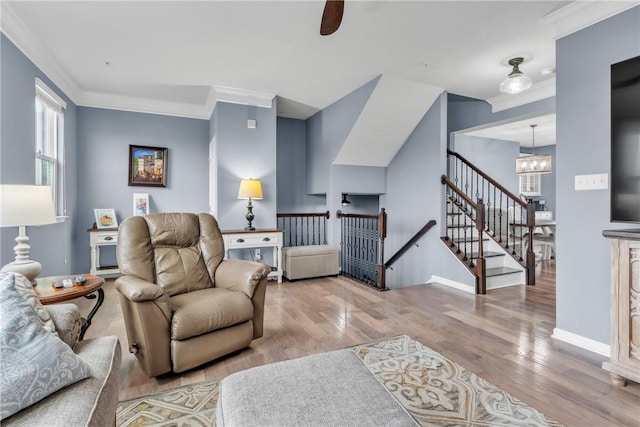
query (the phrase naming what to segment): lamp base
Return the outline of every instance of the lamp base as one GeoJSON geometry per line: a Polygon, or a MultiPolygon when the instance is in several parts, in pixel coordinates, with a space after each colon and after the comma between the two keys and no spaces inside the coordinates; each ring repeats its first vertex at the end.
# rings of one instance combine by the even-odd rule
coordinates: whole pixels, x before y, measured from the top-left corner
{"type": "Polygon", "coordinates": [[[245,230],[254,230],[256,229],[252,226],[252,222],[255,217],[253,213],[253,207],[252,202],[250,197],[248,202],[247,209],[247,213],[245,217],[247,219],[248,223],[248,224],[245,228],[245,230]]]}
{"type": "Polygon", "coordinates": [[[35,278],[40,274],[41,270],[41,265],[38,261],[28,260],[26,261],[15,261],[10,263],[3,266],[0,272],[5,273],[12,272],[21,274],[24,276],[35,285],[35,278]]]}

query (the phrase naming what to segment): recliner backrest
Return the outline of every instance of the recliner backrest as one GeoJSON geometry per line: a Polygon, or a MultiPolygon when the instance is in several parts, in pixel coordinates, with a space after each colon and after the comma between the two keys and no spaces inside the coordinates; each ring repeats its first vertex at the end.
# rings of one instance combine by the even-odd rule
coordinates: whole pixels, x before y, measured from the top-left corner
{"type": "Polygon", "coordinates": [[[222,236],[215,218],[208,214],[174,213],[164,213],[126,218],[119,227],[118,242],[118,262],[121,273],[138,277],[161,286],[167,295],[172,296],[214,286],[214,273],[224,256],[224,246],[222,236]]]}

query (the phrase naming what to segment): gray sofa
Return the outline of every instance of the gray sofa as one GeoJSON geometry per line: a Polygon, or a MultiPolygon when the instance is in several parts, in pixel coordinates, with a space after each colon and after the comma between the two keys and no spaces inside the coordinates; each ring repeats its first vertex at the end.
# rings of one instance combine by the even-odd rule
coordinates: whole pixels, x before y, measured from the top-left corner
{"type": "Polygon", "coordinates": [[[76,354],[88,364],[93,372],[92,376],[62,389],[2,421],[2,426],[46,426],[50,427],[65,426],[106,426],[115,424],[115,415],[118,402],[118,384],[121,359],[121,350],[118,338],[114,336],[102,337],[78,342],[81,320],[78,308],[73,304],[58,304],[44,307],[50,314],[60,338],[72,348],[76,354]]]}

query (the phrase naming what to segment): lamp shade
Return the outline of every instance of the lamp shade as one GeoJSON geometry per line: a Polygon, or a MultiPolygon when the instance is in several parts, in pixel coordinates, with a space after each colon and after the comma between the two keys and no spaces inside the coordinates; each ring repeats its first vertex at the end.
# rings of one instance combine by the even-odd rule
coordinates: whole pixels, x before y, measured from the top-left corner
{"type": "Polygon", "coordinates": [[[238,193],[238,199],[252,199],[259,200],[263,199],[263,195],[261,183],[259,180],[251,179],[242,179],[240,185],[238,193]]]}
{"type": "Polygon", "coordinates": [[[0,227],[31,226],[51,224],[56,222],[56,219],[51,190],[49,186],[30,185],[0,185],[0,227]]]}
{"type": "Polygon", "coordinates": [[[549,155],[534,155],[528,156],[520,157],[516,159],[516,174],[525,174],[534,173],[543,174],[552,172],[552,157],[549,155]]]}
{"type": "Polygon", "coordinates": [[[523,58],[518,57],[510,60],[509,65],[513,66],[512,71],[504,81],[502,81],[499,87],[500,92],[510,94],[517,94],[532,87],[532,82],[530,78],[524,75],[522,71],[521,72],[518,66],[524,62],[523,58]]]}

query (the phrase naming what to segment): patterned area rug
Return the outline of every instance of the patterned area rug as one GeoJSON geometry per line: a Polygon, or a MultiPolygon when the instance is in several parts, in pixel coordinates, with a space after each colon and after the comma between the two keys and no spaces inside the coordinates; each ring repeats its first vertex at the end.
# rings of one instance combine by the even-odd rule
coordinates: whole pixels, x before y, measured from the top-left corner
{"type": "MultiPolygon", "coordinates": [[[[562,426],[541,413],[438,353],[405,335],[357,346],[351,348],[381,383],[421,426],[562,426]]],[[[122,402],[118,406],[116,417],[116,426],[211,426],[215,425],[215,409],[218,397],[218,381],[186,386],[160,393],[122,402]]]]}
{"type": "Polygon", "coordinates": [[[369,369],[405,409],[423,426],[562,426],[557,422],[550,420],[543,414],[438,353],[405,335],[374,343],[357,346],[352,348],[369,369]]]}
{"type": "Polygon", "coordinates": [[[182,387],[126,401],[120,402],[116,412],[116,426],[163,426],[167,427],[174,426],[215,426],[215,410],[218,398],[218,381],[212,381],[182,387]]]}

